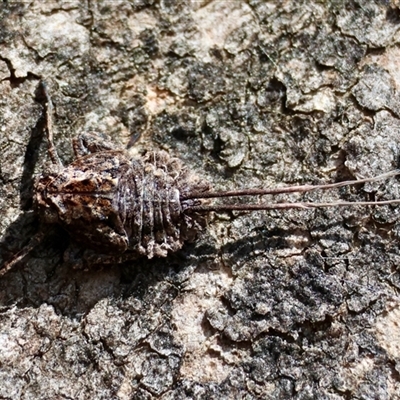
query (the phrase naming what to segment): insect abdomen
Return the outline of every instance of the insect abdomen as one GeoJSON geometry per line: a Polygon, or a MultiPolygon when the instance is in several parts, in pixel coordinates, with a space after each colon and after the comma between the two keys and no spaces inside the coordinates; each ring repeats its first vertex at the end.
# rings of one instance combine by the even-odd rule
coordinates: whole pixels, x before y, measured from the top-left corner
{"type": "Polygon", "coordinates": [[[120,203],[119,207],[125,221],[124,225],[130,240],[130,249],[150,258],[154,256],[165,257],[169,251],[177,251],[182,245],[180,228],[182,217],[182,213],[179,196],[179,191],[173,178],[154,164],[132,161],[132,180],[121,177],[120,186],[120,203]]]}

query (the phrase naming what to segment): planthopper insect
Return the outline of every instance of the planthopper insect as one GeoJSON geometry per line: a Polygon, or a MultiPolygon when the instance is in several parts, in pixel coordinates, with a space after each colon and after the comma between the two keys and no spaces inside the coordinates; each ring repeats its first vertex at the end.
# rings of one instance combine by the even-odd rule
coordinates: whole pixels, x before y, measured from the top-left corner
{"type": "Polygon", "coordinates": [[[80,254],[84,265],[119,263],[141,257],[166,257],[169,253],[178,251],[185,242],[194,240],[198,231],[205,226],[205,215],[212,211],[245,211],[277,209],[380,205],[400,203],[400,199],[381,201],[318,203],[301,202],[293,203],[213,204],[210,199],[269,195],[330,189],[381,180],[400,174],[400,169],[370,178],[317,185],[306,185],[261,189],[236,189],[228,191],[212,191],[209,184],[196,177],[176,158],[172,158],[165,151],[151,152],[141,158],[131,159],[124,150],[116,149],[110,141],[92,133],[83,133],[73,140],[75,159],[69,166],[63,166],[53,142],[53,105],[45,83],[41,81],[40,88],[45,100],[46,131],[48,144],[48,152],[51,162],[51,171],[42,173],[36,180],[34,188],[34,207],[43,226],[26,247],[0,268],[1,277],[30,252],[45,236],[51,224],[58,224],[68,232],[73,242],[85,250],[80,254]]]}

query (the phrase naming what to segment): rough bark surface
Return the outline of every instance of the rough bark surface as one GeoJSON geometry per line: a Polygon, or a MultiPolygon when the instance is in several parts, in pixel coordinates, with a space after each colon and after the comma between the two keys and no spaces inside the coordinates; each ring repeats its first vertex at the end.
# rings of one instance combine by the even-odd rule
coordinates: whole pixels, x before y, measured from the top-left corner
{"type": "MultiPolygon", "coordinates": [[[[181,1],[167,0],[31,1],[22,2],[4,1],[0,6],[0,205],[1,257],[3,261],[23,247],[38,228],[35,216],[30,213],[33,177],[45,167],[47,157],[43,129],[43,108],[34,98],[40,77],[46,79],[55,105],[56,145],[65,164],[71,160],[71,138],[81,131],[103,131],[125,146],[137,141],[130,151],[134,155],[161,148],[178,157],[215,188],[261,187],[305,183],[318,183],[373,176],[398,167],[400,152],[399,70],[400,11],[396,2],[374,1],[181,1]]],[[[385,207],[214,214],[198,241],[166,259],[145,260],[88,271],[74,271],[62,260],[69,238],[62,230],[48,238],[0,281],[0,399],[395,399],[400,397],[399,207],[385,207]]],[[[302,198],[309,201],[387,199],[400,197],[399,180],[391,180],[328,193],[312,193],[302,198]]]]}

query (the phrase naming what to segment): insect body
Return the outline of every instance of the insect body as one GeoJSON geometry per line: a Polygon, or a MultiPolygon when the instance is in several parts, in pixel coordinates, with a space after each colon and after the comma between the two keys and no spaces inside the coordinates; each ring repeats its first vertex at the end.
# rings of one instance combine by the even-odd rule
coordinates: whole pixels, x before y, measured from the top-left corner
{"type": "MultiPolygon", "coordinates": [[[[162,257],[181,248],[184,241],[192,239],[200,227],[203,216],[197,213],[188,214],[183,212],[197,201],[189,199],[181,201],[181,197],[187,195],[188,190],[207,190],[209,185],[201,183],[188,173],[181,163],[175,158],[171,158],[163,151],[150,153],[142,159],[132,160],[121,150],[99,149],[99,145],[94,152],[77,158],[72,164],[53,173],[40,175],[35,188],[35,205],[44,223],[58,223],[73,236],[75,240],[89,248],[114,257],[126,253],[132,257],[144,255],[150,258],[157,256],[162,257]]],[[[81,135],[73,145],[76,149],[78,141],[82,143],[96,138],[92,135],[81,135]]]]}
{"type": "MultiPolygon", "coordinates": [[[[74,242],[88,249],[83,255],[85,263],[116,263],[142,256],[153,257],[163,257],[180,249],[185,241],[193,240],[205,222],[204,216],[210,211],[281,209],[359,205],[399,204],[400,200],[368,202],[241,204],[214,204],[204,203],[204,199],[311,191],[318,189],[327,189],[373,181],[399,174],[398,170],[372,178],[321,185],[307,185],[265,189],[248,189],[217,192],[210,191],[210,186],[189,172],[178,159],[169,157],[166,152],[152,152],[139,159],[131,159],[124,150],[115,149],[112,143],[94,134],[82,134],[72,141],[76,160],[66,167],[62,165],[53,142],[52,103],[45,84],[41,83],[46,102],[46,127],[50,158],[52,162],[51,171],[42,173],[37,180],[34,189],[34,206],[43,224],[59,224],[70,234],[74,242]]],[[[0,270],[0,276],[7,272],[33,248],[45,235],[40,231],[26,247],[0,270]]]]}

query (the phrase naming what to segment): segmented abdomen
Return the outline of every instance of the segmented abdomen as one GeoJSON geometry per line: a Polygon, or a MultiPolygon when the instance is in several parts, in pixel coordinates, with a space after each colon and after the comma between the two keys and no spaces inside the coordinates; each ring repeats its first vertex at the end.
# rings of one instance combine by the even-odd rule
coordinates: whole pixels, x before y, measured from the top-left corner
{"type": "Polygon", "coordinates": [[[130,240],[129,249],[151,258],[154,256],[163,257],[167,256],[168,252],[174,252],[181,248],[184,241],[193,239],[195,234],[204,223],[203,217],[199,215],[186,215],[183,211],[180,199],[180,194],[190,190],[202,188],[208,189],[208,185],[198,183],[183,167],[179,160],[169,157],[166,152],[151,152],[142,160],[132,160],[132,175],[128,177],[120,177],[119,211],[125,228],[130,240]]]}

